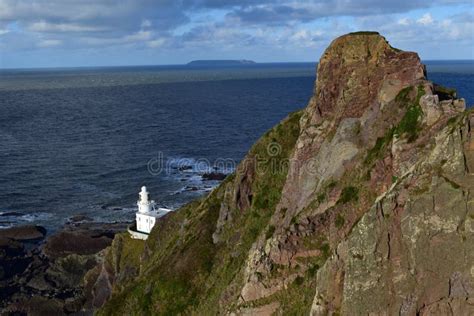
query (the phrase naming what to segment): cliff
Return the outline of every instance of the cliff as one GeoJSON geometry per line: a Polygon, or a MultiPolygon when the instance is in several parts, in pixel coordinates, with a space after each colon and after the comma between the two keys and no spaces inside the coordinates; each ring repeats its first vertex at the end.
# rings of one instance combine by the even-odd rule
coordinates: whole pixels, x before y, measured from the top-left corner
{"type": "Polygon", "coordinates": [[[126,235],[116,237],[104,263],[88,276],[88,287],[102,289],[99,314],[236,314],[387,315],[474,315],[474,200],[471,193],[474,183],[474,115],[465,109],[464,101],[426,79],[425,69],[416,53],[401,51],[390,46],[381,35],[371,32],[358,32],[335,39],[320,58],[313,96],[305,110],[292,114],[264,135],[251,149],[236,172],[206,197],[194,202],[167,216],[157,224],[141,252],[126,235]]]}

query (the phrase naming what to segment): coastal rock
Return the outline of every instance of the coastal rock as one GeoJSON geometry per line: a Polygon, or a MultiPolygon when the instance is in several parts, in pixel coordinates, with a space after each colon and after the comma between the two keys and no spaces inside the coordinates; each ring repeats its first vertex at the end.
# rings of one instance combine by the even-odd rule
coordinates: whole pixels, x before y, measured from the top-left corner
{"type": "Polygon", "coordinates": [[[50,299],[39,296],[35,296],[27,300],[25,299],[11,305],[3,311],[8,315],[9,314],[17,315],[19,314],[35,316],[46,315],[66,315],[63,309],[64,305],[58,300],[54,299],[50,299]]]}
{"type": "Polygon", "coordinates": [[[89,306],[99,308],[97,315],[124,314],[208,314],[357,315],[469,315],[474,313],[474,267],[474,202],[472,197],[474,161],[473,114],[465,111],[465,103],[453,93],[433,84],[426,79],[425,69],[416,53],[404,52],[390,46],[384,38],[375,32],[358,32],[343,36],[333,41],[320,59],[314,93],[306,109],[293,113],[261,137],[242,161],[234,174],[207,195],[159,219],[145,244],[132,239],[126,234],[117,234],[112,244],[103,251],[103,260],[86,274],[84,288],[89,306]]]}
{"type": "Polygon", "coordinates": [[[25,214],[13,211],[9,212],[4,212],[0,213],[0,217],[15,216],[22,216],[25,214]]]}
{"type": "Polygon", "coordinates": [[[26,254],[23,244],[8,238],[0,237],[0,280],[10,279],[16,275],[20,274],[27,268],[31,261],[31,259],[26,254]]]}
{"type": "Polygon", "coordinates": [[[40,226],[29,225],[27,226],[12,227],[10,228],[0,230],[0,238],[7,238],[19,241],[30,241],[42,239],[46,236],[46,229],[40,226]]]}
{"type": "Polygon", "coordinates": [[[184,171],[191,170],[194,168],[190,165],[183,165],[185,166],[181,166],[177,167],[178,172],[179,171],[184,171]]]}
{"type": "Polygon", "coordinates": [[[291,167],[283,193],[281,208],[288,209],[287,216],[291,217],[310,203],[316,191],[320,189],[322,184],[330,179],[337,180],[346,169],[343,164],[349,165],[360,147],[369,148],[375,144],[377,137],[382,137],[389,124],[396,124],[396,119],[402,115],[394,106],[387,106],[393,101],[403,88],[416,85],[425,77],[424,68],[417,54],[398,50],[390,46],[385,38],[374,32],[361,32],[342,36],[333,41],[323,54],[318,65],[316,82],[313,95],[301,120],[302,132],[297,142],[297,147],[291,160],[298,166],[291,167]],[[342,136],[346,140],[337,145],[331,140],[334,133],[342,136]],[[327,168],[315,169],[322,162],[331,166],[334,161],[338,163],[328,171],[327,168]],[[349,119],[353,128],[344,130],[344,123],[349,119]],[[341,157],[340,152],[346,153],[341,157]]]}
{"type": "Polygon", "coordinates": [[[205,181],[214,180],[221,181],[225,179],[226,175],[222,173],[214,172],[210,172],[212,173],[205,173],[202,175],[202,179],[205,181]]]}
{"type": "Polygon", "coordinates": [[[24,239],[30,243],[28,247],[33,249],[26,251],[22,243],[9,238],[0,237],[0,312],[5,313],[25,313],[29,315],[58,315],[86,311],[87,296],[83,284],[83,280],[86,274],[103,260],[99,253],[105,248],[111,244],[115,233],[125,230],[127,223],[102,223],[88,222],[83,218],[78,222],[70,222],[60,231],[48,237],[44,244],[31,244],[30,239],[34,234],[30,233],[30,229],[12,230],[14,234],[9,231],[8,236],[24,239]]]}
{"type": "Polygon", "coordinates": [[[53,259],[66,256],[71,254],[86,255],[94,254],[105,248],[111,244],[115,233],[126,230],[128,223],[115,223],[111,224],[103,223],[85,222],[78,225],[68,226],[61,231],[47,238],[43,250],[44,254],[53,259]]]}
{"type": "Polygon", "coordinates": [[[75,215],[69,218],[68,221],[70,223],[90,222],[94,220],[93,219],[86,215],[82,214],[77,214],[79,215],[75,215]]]}

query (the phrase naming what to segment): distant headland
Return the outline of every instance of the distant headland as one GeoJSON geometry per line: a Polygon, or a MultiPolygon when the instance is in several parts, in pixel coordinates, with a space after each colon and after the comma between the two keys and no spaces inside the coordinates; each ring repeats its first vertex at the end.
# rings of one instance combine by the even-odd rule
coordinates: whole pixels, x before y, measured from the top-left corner
{"type": "Polygon", "coordinates": [[[247,65],[256,64],[256,62],[255,61],[242,59],[243,60],[194,60],[186,64],[189,66],[230,66],[247,65]]]}

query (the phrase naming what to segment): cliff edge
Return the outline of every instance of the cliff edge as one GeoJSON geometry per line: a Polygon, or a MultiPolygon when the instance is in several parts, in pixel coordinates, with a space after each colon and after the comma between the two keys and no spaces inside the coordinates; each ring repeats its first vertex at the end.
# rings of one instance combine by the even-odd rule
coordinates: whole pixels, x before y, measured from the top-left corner
{"type": "Polygon", "coordinates": [[[264,135],[251,149],[236,172],[206,197],[164,217],[154,228],[142,251],[132,251],[127,238],[118,236],[102,265],[89,274],[86,283],[89,289],[101,288],[100,314],[148,313],[165,314],[231,314],[254,315],[286,314],[457,315],[474,314],[474,164],[473,112],[465,111],[464,100],[427,80],[425,69],[416,53],[401,51],[390,46],[384,37],[374,32],[359,32],[345,35],[333,41],[320,59],[313,96],[304,110],[292,114],[264,135]]]}

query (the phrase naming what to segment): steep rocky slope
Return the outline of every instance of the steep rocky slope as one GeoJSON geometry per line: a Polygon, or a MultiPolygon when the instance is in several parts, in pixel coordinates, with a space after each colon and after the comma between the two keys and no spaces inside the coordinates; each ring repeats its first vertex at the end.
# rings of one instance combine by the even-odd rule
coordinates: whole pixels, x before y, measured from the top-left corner
{"type": "Polygon", "coordinates": [[[116,238],[103,264],[88,275],[87,287],[100,290],[102,297],[96,306],[108,299],[98,314],[192,313],[201,314],[278,314],[465,315],[474,314],[474,200],[471,194],[474,183],[474,141],[471,130],[474,125],[474,115],[465,109],[464,100],[455,98],[453,91],[432,84],[426,77],[425,69],[416,53],[398,51],[377,33],[362,32],[344,35],[332,42],[320,60],[314,94],[306,109],[291,115],[263,136],[252,148],[236,172],[205,198],[190,204],[164,218],[157,224],[142,251],[131,245],[133,241],[125,235],[116,238]]]}

